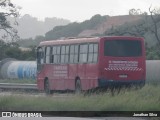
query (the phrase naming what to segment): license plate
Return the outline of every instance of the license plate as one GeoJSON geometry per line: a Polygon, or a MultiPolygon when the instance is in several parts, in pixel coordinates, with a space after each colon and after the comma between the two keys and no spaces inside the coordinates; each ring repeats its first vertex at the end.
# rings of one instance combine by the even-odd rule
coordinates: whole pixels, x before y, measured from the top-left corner
{"type": "Polygon", "coordinates": [[[127,75],[119,75],[119,78],[127,78],[129,76],[127,75]]]}

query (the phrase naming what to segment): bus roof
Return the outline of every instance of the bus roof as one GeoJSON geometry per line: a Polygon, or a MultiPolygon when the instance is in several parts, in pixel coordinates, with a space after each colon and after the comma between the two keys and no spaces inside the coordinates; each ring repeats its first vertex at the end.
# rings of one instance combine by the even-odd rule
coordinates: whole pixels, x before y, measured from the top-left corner
{"type": "Polygon", "coordinates": [[[71,43],[75,44],[87,42],[98,42],[100,38],[101,37],[93,37],[91,38],[69,38],[61,40],[53,40],[40,42],[40,45],[39,46],[54,45],[58,45],[61,44],[59,45],[67,44],[71,44],[71,43]]]}
{"type": "Polygon", "coordinates": [[[119,39],[124,38],[130,38],[143,39],[141,37],[137,37],[127,36],[104,36],[102,37],[93,37],[79,38],[68,38],[61,40],[54,40],[44,41],[40,42],[39,46],[43,46],[56,45],[71,44],[76,44],[89,42],[87,43],[98,42],[101,40],[99,39],[106,38],[121,38],[119,39]]]}

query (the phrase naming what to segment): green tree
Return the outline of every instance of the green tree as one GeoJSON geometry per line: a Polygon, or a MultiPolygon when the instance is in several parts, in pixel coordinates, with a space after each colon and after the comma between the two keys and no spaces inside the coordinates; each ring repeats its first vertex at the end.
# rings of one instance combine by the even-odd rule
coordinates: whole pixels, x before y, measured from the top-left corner
{"type": "Polygon", "coordinates": [[[158,24],[160,24],[160,8],[155,8],[151,10],[151,6],[149,9],[149,11],[151,15],[152,23],[153,23],[150,27],[151,32],[155,35],[157,42],[158,42],[159,50],[160,52],[160,37],[158,29],[158,24]]]}
{"type": "Polygon", "coordinates": [[[129,15],[147,15],[148,13],[147,12],[143,12],[139,9],[135,9],[133,8],[129,10],[129,15]]]}
{"type": "Polygon", "coordinates": [[[5,52],[6,56],[12,58],[16,58],[16,59],[21,57],[21,51],[18,47],[12,46],[14,47],[8,47],[5,52]]]}
{"type": "Polygon", "coordinates": [[[65,26],[58,26],[54,28],[52,28],[54,29],[50,31],[45,34],[46,41],[47,40],[58,39],[64,37],[76,37],[84,30],[88,29],[92,29],[96,27],[96,26],[100,24],[104,21],[106,20],[107,16],[96,15],[94,16],[89,20],[87,20],[81,23],[76,23],[78,22],[71,23],[65,26]]]}
{"type": "Polygon", "coordinates": [[[18,33],[16,29],[11,26],[14,24],[14,25],[18,25],[18,23],[16,21],[16,16],[17,18],[19,14],[18,11],[21,8],[16,7],[10,0],[0,0],[0,60],[5,58],[9,56],[11,57],[13,56],[17,56],[15,55],[16,53],[18,57],[18,49],[14,49],[13,50],[13,45],[14,47],[15,48],[19,47],[14,44],[16,43],[11,43],[18,39],[18,34],[16,33],[18,33]],[[15,18],[15,19],[14,23],[11,23],[11,22],[6,18],[11,17],[15,18]],[[10,51],[12,51],[13,55],[10,54],[10,51]],[[8,49],[10,48],[11,50],[8,49]]]}
{"type": "MultiPolygon", "coordinates": [[[[0,13],[0,31],[2,35],[1,36],[0,40],[7,40],[11,39],[12,41],[16,39],[17,39],[18,35],[17,36],[17,31],[16,29],[12,27],[11,23],[7,20],[7,17],[12,17],[16,18],[19,14],[18,13],[19,8],[17,7],[12,3],[11,2],[10,0],[0,0],[0,11],[3,11],[1,12],[0,13]]],[[[17,25],[19,24],[17,23],[15,19],[14,24],[17,25]]]]}

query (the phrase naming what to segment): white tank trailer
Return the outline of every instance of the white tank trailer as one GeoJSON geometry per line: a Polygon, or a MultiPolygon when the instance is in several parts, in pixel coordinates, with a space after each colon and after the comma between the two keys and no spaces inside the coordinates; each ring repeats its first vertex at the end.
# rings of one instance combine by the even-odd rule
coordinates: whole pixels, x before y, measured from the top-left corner
{"type": "Polygon", "coordinates": [[[160,60],[146,60],[146,81],[149,82],[160,82],[160,60]]]}
{"type": "Polygon", "coordinates": [[[1,61],[0,68],[0,78],[5,79],[36,79],[36,74],[37,66],[35,61],[18,61],[14,59],[3,59],[5,60],[1,61]]]}
{"type": "MultiPolygon", "coordinates": [[[[14,59],[5,59],[0,62],[0,78],[5,79],[36,79],[36,73],[37,68],[36,61],[18,61],[14,59]]],[[[154,81],[153,82],[157,81],[160,82],[160,60],[146,60],[146,82],[150,82],[154,81]]]]}

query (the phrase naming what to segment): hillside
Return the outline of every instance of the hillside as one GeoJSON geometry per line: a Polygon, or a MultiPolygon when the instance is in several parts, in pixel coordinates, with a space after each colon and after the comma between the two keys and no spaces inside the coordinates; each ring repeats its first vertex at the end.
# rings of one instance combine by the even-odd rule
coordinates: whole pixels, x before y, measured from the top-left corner
{"type": "Polygon", "coordinates": [[[127,15],[123,16],[116,16],[110,17],[108,16],[106,20],[107,21],[105,21],[98,25],[93,29],[90,29],[82,31],[78,36],[90,36],[95,35],[102,34],[106,31],[110,29],[114,26],[115,27],[122,25],[126,23],[130,23],[138,20],[142,18],[141,16],[134,16],[127,15]]]}
{"type": "Polygon", "coordinates": [[[142,18],[141,16],[131,16],[127,15],[123,16],[116,16],[110,17],[112,16],[107,16],[95,15],[89,20],[87,20],[81,23],[71,23],[65,26],[58,26],[54,28],[50,31],[45,34],[45,36],[46,40],[57,39],[64,37],[80,37],[91,36],[104,34],[105,31],[110,29],[114,26],[118,26],[122,25],[126,23],[130,23],[134,21],[136,21],[142,18]]]}
{"type": "Polygon", "coordinates": [[[57,39],[59,39],[65,37],[78,37],[80,33],[84,31],[85,30],[89,29],[93,30],[96,29],[97,26],[106,21],[107,17],[107,16],[96,15],[94,16],[89,20],[83,21],[85,22],[77,23],[78,22],[71,23],[65,26],[58,26],[54,28],[53,29],[53,30],[47,32],[45,35],[46,40],[57,39]]]}

